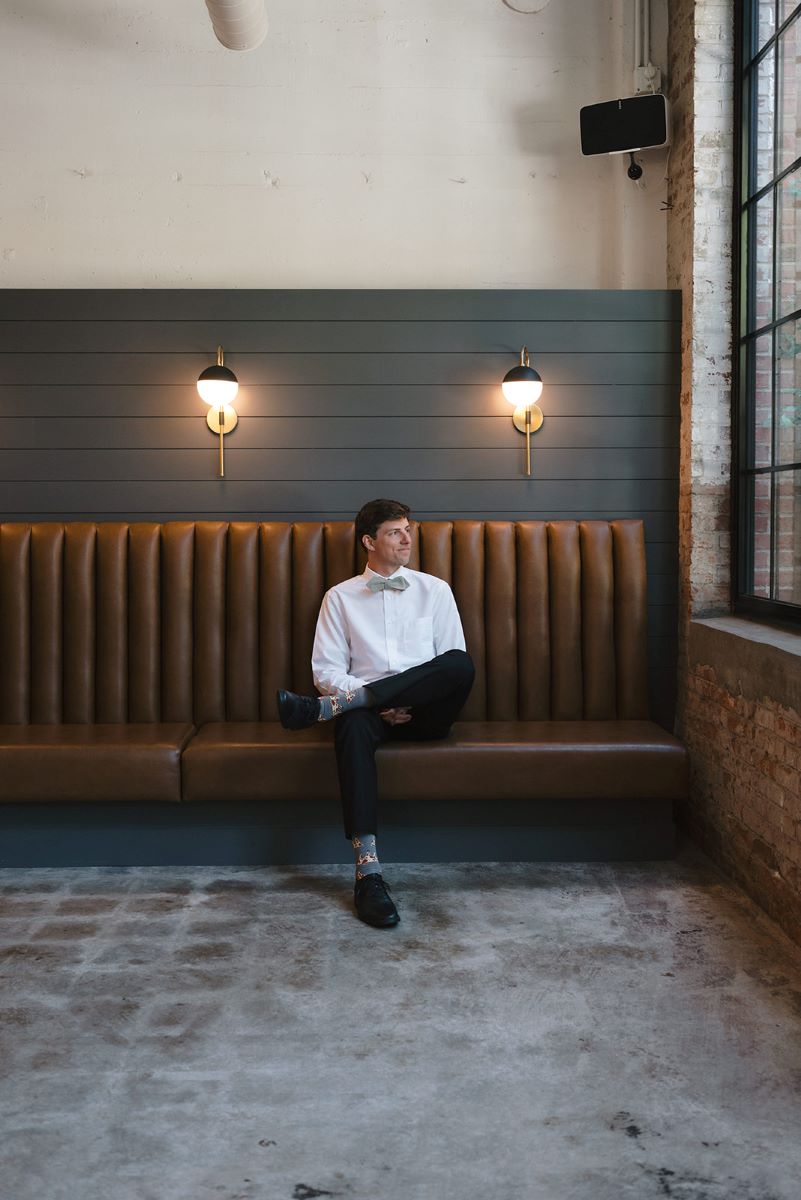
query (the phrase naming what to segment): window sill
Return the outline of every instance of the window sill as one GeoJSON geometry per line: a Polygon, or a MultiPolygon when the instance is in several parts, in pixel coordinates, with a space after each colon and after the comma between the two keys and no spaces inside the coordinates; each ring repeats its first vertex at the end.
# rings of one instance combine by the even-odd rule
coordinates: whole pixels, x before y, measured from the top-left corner
{"type": "Polygon", "coordinates": [[[690,620],[688,639],[689,668],[700,665],[713,667],[721,685],[735,695],[742,695],[748,699],[759,700],[769,697],[778,703],[801,713],[801,633],[782,629],[738,616],[690,620]]]}

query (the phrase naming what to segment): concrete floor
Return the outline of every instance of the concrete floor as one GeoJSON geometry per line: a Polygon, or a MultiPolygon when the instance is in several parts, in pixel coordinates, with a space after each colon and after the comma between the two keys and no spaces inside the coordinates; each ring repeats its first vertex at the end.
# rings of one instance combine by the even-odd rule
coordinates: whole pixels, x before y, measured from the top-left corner
{"type": "Polygon", "coordinates": [[[801,1196],[801,952],[692,846],[660,863],[383,865],[402,918],[396,929],[376,930],[359,923],[352,910],[352,866],[26,869],[0,871],[0,1031],[0,1195],[3,1200],[308,1200],[314,1197],[395,1200],[796,1200],[801,1196]]]}

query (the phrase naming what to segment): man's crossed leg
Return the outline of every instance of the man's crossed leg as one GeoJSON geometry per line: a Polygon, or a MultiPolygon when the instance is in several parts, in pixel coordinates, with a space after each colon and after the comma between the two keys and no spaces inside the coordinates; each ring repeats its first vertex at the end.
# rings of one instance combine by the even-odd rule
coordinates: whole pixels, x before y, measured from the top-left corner
{"type": "Polygon", "coordinates": [[[397,924],[399,917],[383,881],[376,848],[378,787],[375,753],[382,742],[428,740],[446,737],[455,719],[467,699],[475,677],[475,667],[467,652],[454,649],[398,674],[374,682],[354,692],[338,693],[341,702],[330,715],[321,715],[320,699],[278,691],[278,708],[285,728],[301,728],[336,716],[335,744],[345,835],[352,842],[356,859],[355,899],[358,915],[371,924],[385,926],[397,924]],[[408,709],[411,719],[394,723],[383,719],[380,712],[389,709],[408,709]]]}

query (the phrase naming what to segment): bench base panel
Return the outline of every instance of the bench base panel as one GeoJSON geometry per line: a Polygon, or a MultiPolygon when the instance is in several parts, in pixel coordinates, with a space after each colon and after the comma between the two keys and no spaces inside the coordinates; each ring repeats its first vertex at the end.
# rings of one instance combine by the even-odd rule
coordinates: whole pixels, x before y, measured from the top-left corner
{"type": "MultiPolygon", "coordinates": [[[[294,823],[285,808],[240,804],[223,806],[26,804],[0,806],[0,863],[1,867],[267,865],[342,863],[352,866],[353,856],[340,821],[331,819],[330,807],[305,805],[298,823],[294,823]]],[[[379,854],[383,862],[544,861],[621,861],[664,860],[675,856],[676,838],[672,801],[555,803],[518,806],[482,805],[482,812],[468,811],[457,805],[427,805],[425,811],[387,812],[378,829],[379,854]]]]}

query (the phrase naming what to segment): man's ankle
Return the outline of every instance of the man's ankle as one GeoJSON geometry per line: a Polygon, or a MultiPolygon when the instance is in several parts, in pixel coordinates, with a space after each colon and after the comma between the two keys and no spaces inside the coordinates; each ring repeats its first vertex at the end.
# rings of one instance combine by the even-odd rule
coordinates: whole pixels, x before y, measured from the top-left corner
{"type": "Polygon", "coordinates": [[[342,691],[319,697],[320,712],[318,718],[319,722],[330,720],[344,712],[354,708],[372,706],[373,702],[365,686],[354,689],[342,691]]]}
{"type": "Polygon", "coordinates": [[[377,854],[375,833],[355,833],[351,839],[355,854],[355,871],[356,881],[370,874],[381,874],[382,869],[377,854]]]}

